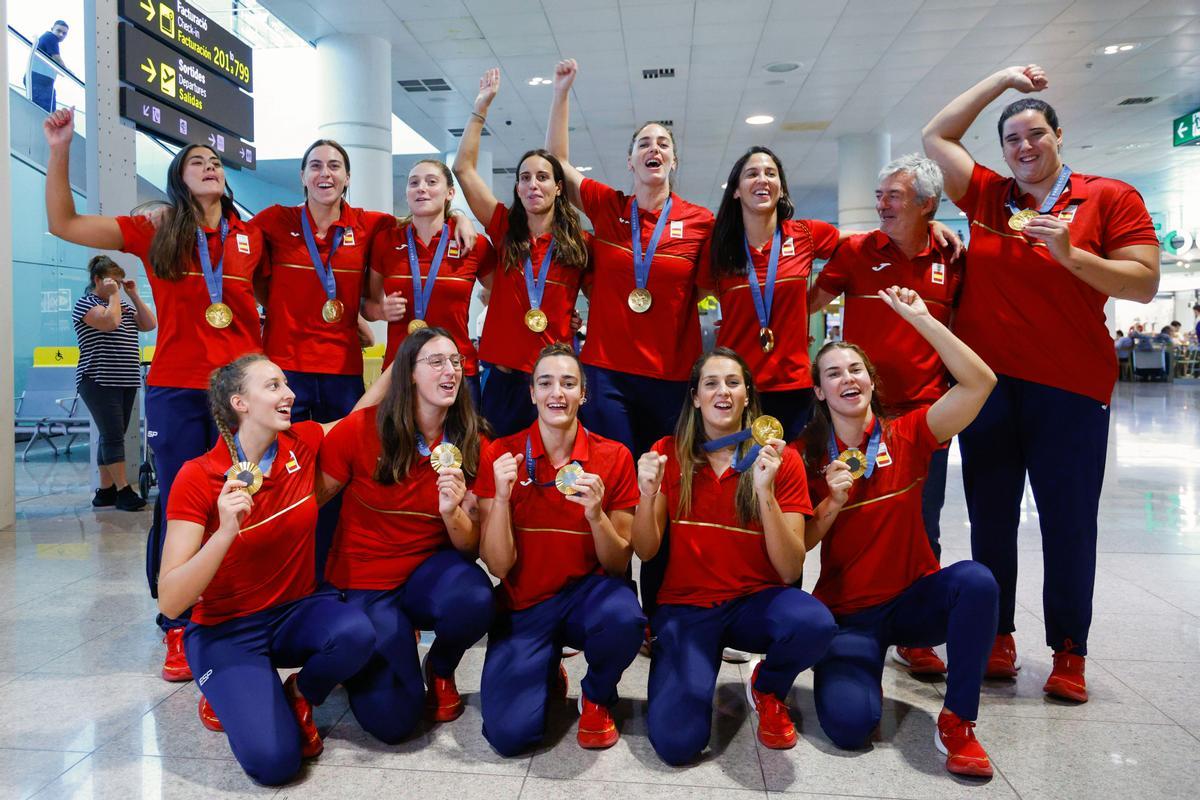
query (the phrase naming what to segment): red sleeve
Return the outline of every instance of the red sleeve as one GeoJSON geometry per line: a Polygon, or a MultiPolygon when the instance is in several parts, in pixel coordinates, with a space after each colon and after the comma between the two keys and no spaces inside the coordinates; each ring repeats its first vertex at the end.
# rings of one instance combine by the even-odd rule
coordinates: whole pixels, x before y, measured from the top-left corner
{"type": "Polygon", "coordinates": [[[805,224],[809,226],[813,241],[814,258],[830,259],[838,247],[840,239],[840,232],[838,228],[826,222],[818,220],[806,220],[805,224]]]}
{"type": "Polygon", "coordinates": [[[321,449],[322,443],[325,437],[325,432],[321,423],[313,421],[303,421],[293,425],[291,430],[295,436],[299,439],[315,453],[321,449]]]}
{"type": "Polygon", "coordinates": [[[273,205],[262,210],[244,222],[249,228],[260,230],[265,234],[266,230],[273,225],[277,225],[280,214],[280,205],[273,205]]]}
{"type": "Polygon", "coordinates": [[[850,286],[853,264],[859,252],[857,237],[844,243],[823,268],[816,278],[815,284],[818,289],[836,295],[840,295],[848,291],[850,286]]]}
{"type": "Polygon", "coordinates": [[[391,232],[393,228],[389,226],[381,226],[369,240],[369,247],[368,260],[370,270],[382,275],[386,275],[388,260],[394,256],[391,250],[391,232]]]}
{"type": "Polygon", "coordinates": [[[1141,196],[1134,187],[1118,182],[1117,186],[1111,197],[1106,197],[1106,206],[1101,218],[1104,222],[1103,239],[1104,255],[1120,248],[1137,245],[1148,245],[1157,247],[1158,243],[1152,221],[1141,196]]]}
{"type": "Polygon", "coordinates": [[[148,258],[151,243],[156,231],[152,223],[147,218],[138,216],[117,216],[116,220],[122,234],[123,242],[121,252],[132,254],[144,259],[148,258]]]}
{"type": "Polygon", "coordinates": [[[507,452],[501,440],[490,444],[485,448],[483,448],[478,471],[476,476],[473,490],[477,497],[484,498],[491,498],[495,496],[495,479],[493,467],[495,460],[507,452]]]}
{"type": "Polygon", "coordinates": [[[715,292],[718,288],[718,282],[714,273],[712,261],[712,235],[710,234],[705,240],[699,255],[696,283],[704,292],[715,292]]]}
{"type": "Polygon", "coordinates": [[[979,206],[989,193],[990,186],[998,182],[1003,183],[1004,179],[992,170],[976,162],[970,178],[966,194],[954,203],[972,220],[977,217],[979,206]]]}
{"type": "Polygon", "coordinates": [[[609,475],[604,477],[605,489],[604,507],[605,511],[629,509],[637,506],[639,499],[639,491],[632,457],[627,449],[620,445],[614,445],[617,449],[617,456],[613,464],[609,475]]]}
{"type": "Polygon", "coordinates": [[[348,483],[351,476],[353,455],[359,442],[363,438],[360,434],[362,416],[360,412],[355,412],[337,424],[326,434],[320,447],[319,466],[321,471],[340,483],[348,483]]]}
{"type": "Polygon", "coordinates": [[[942,447],[931,432],[927,422],[927,415],[929,406],[923,406],[894,419],[889,422],[889,439],[896,439],[901,438],[911,442],[917,453],[927,460],[932,453],[942,447]]]}
{"type": "Polygon", "coordinates": [[[485,224],[485,231],[495,247],[499,248],[506,233],[508,228],[508,217],[509,209],[505,204],[498,202],[497,203],[492,216],[485,224]]]}
{"type": "MultiPolygon", "coordinates": [[[[479,434],[479,441],[480,464],[477,468],[477,471],[482,464],[483,455],[492,444],[492,440],[484,434],[479,434]]],[[[468,490],[474,492],[475,485],[478,481],[478,472],[473,476],[469,475],[465,476],[468,490]]]]}
{"type": "Polygon", "coordinates": [[[482,236],[477,239],[474,250],[479,259],[476,275],[477,279],[481,279],[493,273],[497,268],[499,259],[497,251],[498,245],[494,245],[482,236]]]}
{"type": "Polygon", "coordinates": [[[622,204],[621,193],[600,182],[586,177],[582,182],[580,187],[581,205],[585,214],[595,222],[598,217],[619,215],[622,204]]]}
{"type": "Polygon", "coordinates": [[[167,519],[192,522],[203,526],[207,525],[209,518],[215,507],[217,498],[212,492],[210,481],[203,464],[207,459],[207,454],[186,463],[177,474],[172,484],[167,511],[167,519]]]}
{"type": "Polygon", "coordinates": [[[801,459],[793,449],[785,448],[781,464],[775,479],[775,495],[781,509],[784,513],[801,513],[807,516],[813,516],[813,505],[809,496],[806,473],[801,459]]]}
{"type": "Polygon", "coordinates": [[[394,215],[384,212],[370,211],[363,211],[363,225],[369,242],[381,231],[385,230],[390,227],[395,221],[394,215]]]}

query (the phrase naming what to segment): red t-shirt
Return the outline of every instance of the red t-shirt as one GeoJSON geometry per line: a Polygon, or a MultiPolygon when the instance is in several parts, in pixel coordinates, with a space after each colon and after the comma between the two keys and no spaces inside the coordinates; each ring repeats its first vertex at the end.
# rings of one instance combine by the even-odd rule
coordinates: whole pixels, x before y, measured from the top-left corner
{"type": "Polygon", "coordinates": [[[946,370],[935,350],[916,330],[878,298],[877,292],[894,285],[915,290],[925,302],[932,316],[949,327],[962,274],[963,261],[951,262],[952,248],[940,249],[931,236],[927,248],[910,260],[883,231],[854,235],[844,242],[816,279],[817,288],[833,294],[845,294],[843,338],[862,347],[875,365],[878,375],[877,390],[889,407],[901,413],[934,402],[948,390],[946,370]]]}
{"type": "MultiPolygon", "coordinates": [[[[212,626],[233,618],[244,617],[306,596],[315,590],[315,531],[317,508],[314,490],[318,453],[324,432],[319,422],[300,422],[279,434],[277,456],[259,491],[253,495],[253,507],[223,559],[221,565],[192,610],[191,621],[212,626]]],[[[208,453],[187,462],[177,475],[171,489],[166,519],[192,522],[203,526],[205,543],[220,525],[217,500],[232,462],[225,441],[219,441],[208,453]]]]}
{"type": "Polygon", "coordinates": [[[269,278],[264,337],[265,353],[282,369],[303,372],[360,376],[363,369],[362,354],[357,332],[357,322],[370,241],[377,230],[394,222],[392,215],[358,209],[343,202],[341,215],[322,238],[313,232],[321,259],[327,261],[335,227],[347,229],[332,263],[337,298],[345,305],[342,320],[330,324],[322,318],[322,308],[327,298],[320,276],[312,263],[303,235],[301,213],[311,215],[306,206],[271,206],[254,217],[248,225],[261,231],[268,247],[269,259],[263,272],[269,278]]]}
{"type": "MultiPolygon", "coordinates": [[[[681,468],[676,456],[674,437],[664,437],[653,445],[652,450],[668,457],[661,490],[666,500],[670,522],[669,558],[663,583],[658,594],[658,603],[709,607],[772,587],[786,585],[769,559],[763,527],[759,520],[739,521],[736,511],[736,493],[740,474],[730,467],[719,478],[707,463],[699,467],[693,476],[691,509],[679,514],[681,468]]],[[[811,515],[812,511],[802,459],[793,450],[785,449],[782,462],[775,480],[775,495],[782,512],[811,515]]]]}
{"type": "MultiPolygon", "coordinates": [[[[821,543],[821,572],[812,595],[823,602],[837,616],[873,607],[893,599],[922,577],[937,571],[940,566],[930,546],[922,518],[922,483],[927,474],[931,454],[940,447],[926,423],[927,406],[886,421],[873,476],[854,480],[846,503],[821,543]]],[[[823,474],[815,470],[809,474],[809,489],[814,509],[829,493],[823,474]]],[[[869,435],[853,445],[866,454],[869,435]]],[[[804,446],[802,440],[788,446],[798,450],[804,446]]],[[[848,445],[838,440],[839,453],[848,445]]],[[[827,455],[817,469],[829,461],[827,455]]]]}
{"type": "MultiPolygon", "coordinates": [[[[497,251],[499,266],[494,275],[490,300],[479,347],[479,356],[483,361],[526,372],[531,371],[537,356],[544,346],[557,342],[570,342],[574,339],[569,325],[586,269],[562,266],[555,257],[551,260],[540,307],[547,315],[549,324],[545,331],[538,333],[531,331],[524,322],[524,315],[531,308],[523,267],[517,268],[503,264],[502,250],[509,225],[509,209],[499,202],[492,217],[487,223],[486,231],[497,251]]],[[[540,271],[546,250],[553,237],[548,233],[532,239],[530,258],[536,275],[540,271]]]]}
{"type": "MultiPolygon", "coordinates": [[[[138,256],[142,260],[152,292],[158,321],[155,355],[146,382],[151,386],[207,390],[212,371],[247,353],[262,352],[261,326],[253,289],[254,272],[265,262],[266,253],[261,233],[231,214],[224,250],[222,300],[232,311],[232,323],[224,329],[213,328],[205,319],[205,311],[211,302],[194,247],[181,279],[173,281],[157,278],[148,256],[156,228],[149,219],[138,216],[121,216],[116,218],[123,237],[121,251],[138,256]]],[[[213,270],[222,257],[219,231],[205,229],[213,270]]]]}
{"type": "MultiPolygon", "coordinates": [[[[517,554],[515,563],[500,585],[500,598],[505,607],[514,611],[525,609],[550,598],[573,582],[603,571],[596,554],[593,536],[582,506],[566,500],[553,484],[558,468],[548,462],[536,420],[529,429],[494,441],[484,452],[473,491],[481,498],[495,497],[494,461],[506,452],[524,454],[528,436],[536,464],[535,479],[546,487],[529,482],[526,463],[519,464],[518,477],[510,498],[511,523],[517,554]]],[[[578,461],[586,472],[599,475],[605,488],[602,504],[605,514],[617,510],[632,510],[638,503],[637,482],[632,457],[623,445],[590,432],[580,426],[569,461],[578,461]]]]}
{"type": "MultiPolygon", "coordinates": [[[[424,317],[430,327],[441,327],[449,331],[464,359],[464,375],[476,375],[478,371],[476,351],[469,333],[469,314],[471,295],[475,282],[490,273],[495,268],[495,254],[489,242],[480,236],[470,251],[461,252],[453,239],[448,243],[424,317]]],[[[400,345],[408,334],[408,325],[416,316],[415,288],[411,273],[405,224],[388,226],[382,229],[371,243],[370,254],[371,269],[383,276],[385,295],[401,290],[407,302],[407,312],[401,321],[388,323],[388,334],[383,367],[390,365],[400,345]]],[[[414,233],[423,285],[427,277],[442,234],[440,228],[427,245],[414,233]]],[[[456,224],[452,218],[449,223],[450,235],[454,235],[456,224]]]]}
{"type": "Polygon", "coordinates": [[[325,439],[320,452],[320,470],[346,486],[337,527],[325,570],[326,580],[341,589],[391,589],[403,584],[417,567],[436,552],[453,546],[438,508],[437,474],[429,464],[429,457],[419,457],[405,479],[392,485],[383,485],[374,480],[373,475],[381,450],[377,429],[376,405],[353,412],[334,427],[325,439]]]}
{"type": "MultiPolygon", "coordinates": [[[[672,194],[670,215],[655,252],[646,288],[652,293],[652,306],[644,313],[636,313],[628,307],[628,295],[636,288],[632,249],[631,210],[633,198],[596,181],[585,178],[580,189],[583,209],[594,226],[589,318],[592,323],[580,357],[584,363],[626,373],[674,381],[686,380],[702,349],[695,294],[700,266],[709,260],[709,238],[715,222],[712,213],[672,194]]],[[[643,253],[658,222],[659,212],[638,208],[643,253]]]]}
{"type": "MultiPolygon", "coordinates": [[[[782,240],[769,325],[775,336],[775,347],[771,353],[763,353],[759,337],[760,325],[747,275],[724,275],[716,281],[721,309],[721,322],[717,334],[717,344],[733,349],[747,362],[759,390],[778,391],[807,388],[813,385],[808,348],[807,280],[812,270],[814,258],[828,259],[838,246],[839,232],[836,227],[818,220],[785,220],[782,225],[782,240]]],[[[769,240],[762,249],[750,248],[760,286],[765,292],[767,268],[772,247],[769,240]]]]}
{"type": "MultiPolygon", "coordinates": [[[[966,194],[956,203],[971,220],[968,265],[954,328],[957,335],[983,358],[996,373],[1081,394],[1108,404],[1117,374],[1117,361],[1103,310],[1108,297],[1077,278],[1051,256],[1045,245],[1009,228],[1007,202],[1015,190],[1015,181],[976,163],[966,194]]],[[[1074,173],[1051,213],[1069,222],[1071,245],[1103,257],[1120,248],[1137,245],[1158,246],[1153,225],[1140,195],[1132,186],[1113,179],[1074,173]]],[[[1032,198],[1026,195],[1014,200],[1019,208],[1035,208],[1032,198]]]]}

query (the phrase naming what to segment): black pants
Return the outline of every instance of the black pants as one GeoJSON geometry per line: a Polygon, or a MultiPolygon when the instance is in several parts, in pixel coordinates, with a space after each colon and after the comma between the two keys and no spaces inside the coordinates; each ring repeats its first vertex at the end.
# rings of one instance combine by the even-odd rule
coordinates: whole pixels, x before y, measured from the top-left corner
{"type": "Polygon", "coordinates": [[[129,424],[133,407],[139,386],[121,387],[102,386],[84,374],[80,379],[78,391],[89,411],[99,431],[99,445],[96,462],[100,466],[125,461],[124,436],[129,424]]]}

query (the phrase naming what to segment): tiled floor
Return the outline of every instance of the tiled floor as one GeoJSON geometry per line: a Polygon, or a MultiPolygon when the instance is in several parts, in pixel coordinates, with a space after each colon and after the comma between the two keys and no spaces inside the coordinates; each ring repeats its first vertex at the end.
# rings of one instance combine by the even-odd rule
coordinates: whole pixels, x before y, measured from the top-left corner
{"type": "MultiPolygon", "coordinates": [[[[340,689],[317,713],[327,748],[294,784],[278,790],[254,786],[235,764],[223,737],[202,729],[195,714],[196,687],[164,683],[156,676],[161,656],[143,573],[144,532],[149,515],[89,509],[84,463],[44,459],[18,465],[18,527],[0,537],[0,797],[213,798],[227,796],[448,798],[654,798],[831,797],[1195,797],[1200,781],[1200,490],[1200,386],[1121,385],[1115,400],[1106,492],[1102,502],[1099,569],[1088,673],[1093,700],[1080,708],[1049,701],[1039,691],[1051,661],[1042,643],[1037,515],[1030,502],[1024,519],[1017,637],[1025,666],[1017,682],[986,684],[978,733],[993,758],[998,774],[988,783],[960,781],[946,774],[931,742],[944,684],[918,681],[889,666],[884,675],[885,714],[879,737],[866,752],[838,752],[815,724],[810,675],[801,676],[790,700],[803,738],[792,752],[767,751],[756,744],[741,685],[745,669],[725,665],[718,688],[711,752],[702,763],[682,770],[658,762],[647,741],[643,718],[648,662],[640,658],[625,675],[618,714],[624,738],[609,752],[580,751],[573,738],[574,713],[565,707],[553,716],[549,745],[525,758],[505,760],[492,753],[480,734],[478,687],[483,646],[471,650],[457,676],[470,704],[465,716],[395,748],[366,737],[349,714],[340,689]]],[[[967,531],[955,450],[942,529],[947,563],[968,556],[967,531]]],[[[575,696],[583,666],[579,657],[568,662],[575,696]]],[[[805,585],[811,586],[818,565],[813,558],[805,585]]]]}

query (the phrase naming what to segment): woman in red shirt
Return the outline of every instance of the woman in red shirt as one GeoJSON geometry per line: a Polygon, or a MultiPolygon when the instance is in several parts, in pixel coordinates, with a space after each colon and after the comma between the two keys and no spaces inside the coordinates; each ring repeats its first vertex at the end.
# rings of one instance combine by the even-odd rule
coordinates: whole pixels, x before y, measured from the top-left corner
{"type": "Polygon", "coordinates": [[[792,446],[803,450],[816,510],[804,533],[808,550],[822,543],[820,576],[812,594],[832,611],[839,628],[823,659],[814,668],[815,701],[821,727],[837,746],[851,749],[863,746],[881,718],[881,675],[889,645],[927,647],[947,643],[949,660],[945,703],[937,721],[935,744],[952,773],[989,777],[993,772],[987,754],[973,736],[980,686],[997,613],[998,586],[988,569],[975,561],[960,561],[941,570],[923,528],[921,488],[932,452],[974,420],[997,380],[986,364],[928,312],[924,302],[911,290],[892,287],[877,294],[932,345],[955,380],[955,385],[932,405],[887,419],[875,394],[875,371],[866,354],[853,343],[828,343],[818,352],[815,362],[815,413],[802,438],[792,446]]]}
{"type": "Polygon", "coordinates": [[[767,654],[752,666],[746,695],[758,716],[757,736],[764,746],[775,749],[792,748],[798,738],[785,701],[796,677],[822,657],[837,627],[825,606],[793,585],[803,576],[805,519],[812,513],[802,461],[773,430],[767,442],[759,444],[760,401],[749,367],[732,349],[720,347],[698,359],[691,372],[690,400],[680,414],[675,435],[660,440],[638,462],[639,501],[633,526],[633,543],[638,556],[646,561],[658,553],[669,520],[672,540],[657,610],[650,624],[655,637],[649,682],[648,735],[658,755],[670,765],[685,765],[698,759],[710,736],[713,694],[724,646],[767,654]]]}
{"type": "Polygon", "coordinates": [[[464,359],[464,379],[475,408],[479,409],[480,392],[477,354],[470,337],[469,316],[471,295],[476,281],[491,288],[496,257],[490,244],[481,236],[469,246],[456,240],[463,215],[450,212],[455,183],[449,166],[440,161],[429,159],[418,161],[409,171],[406,193],[410,216],[380,230],[371,244],[368,298],[363,310],[368,319],[385,319],[389,324],[384,366],[390,365],[405,336],[424,327],[439,327],[448,330],[464,359]]]}
{"type": "Polygon", "coordinates": [[[433,721],[451,721],[464,709],[453,675],[466,650],[485,635],[493,617],[492,581],[475,562],[480,537],[475,497],[471,490],[487,438],[463,386],[462,357],[449,333],[442,328],[423,328],[407,336],[399,348],[381,405],[356,410],[329,433],[320,449],[321,491],[324,496],[345,489],[341,513],[327,567],[326,580],[343,592],[349,604],[365,611],[376,632],[375,656],[346,685],[352,712],[366,731],[392,745],[409,736],[421,718],[422,707],[433,721]],[[434,631],[436,637],[423,664],[419,663],[413,629],[434,631]]]}
{"type": "Polygon", "coordinates": [[[491,69],[481,78],[479,93],[455,158],[454,172],[475,217],[486,221],[486,230],[500,254],[501,268],[495,274],[479,347],[481,359],[492,366],[482,395],[482,413],[501,437],[527,428],[536,418],[536,408],[526,401],[531,366],[542,348],[555,342],[571,341],[574,334],[572,318],[589,257],[589,240],[566,196],[564,171],[560,161],[546,150],[530,150],[520,158],[510,208],[499,201],[476,168],[480,138],[488,110],[500,87],[499,69],[491,69]]]}
{"type": "MultiPolygon", "coordinates": [[[[141,257],[151,288],[159,323],[155,356],[146,381],[145,402],[147,436],[154,453],[159,492],[147,546],[147,576],[152,595],[156,596],[166,526],[163,517],[176,474],[187,460],[208,451],[218,434],[209,412],[206,389],[211,371],[247,353],[262,352],[260,326],[252,282],[266,255],[261,234],[239,219],[219,156],[205,145],[189,145],[178,152],[167,169],[167,194],[170,206],[158,225],[146,217],[77,215],[68,176],[69,153],[74,127],[72,110],[62,109],[46,117],[43,130],[50,147],[46,178],[46,204],[50,233],[68,241],[93,248],[127,252],[141,257]]],[[[181,645],[185,620],[158,615],[168,649],[161,676],[167,681],[190,681],[192,676],[181,645]]]]}
{"type": "MultiPolygon", "coordinates": [[[[369,659],[375,639],[370,622],[360,610],[342,602],[334,589],[316,591],[314,533],[317,514],[317,456],[324,434],[337,423],[291,422],[290,411],[295,398],[281,369],[260,353],[240,358],[213,372],[208,397],[220,440],[209,452],[186,463],[180,470],[167,512],[168,526],[158,604],[163,614],[172,618],[192,609],[184,639],[188,662],[195,668],[201,693],[200,716],[207,728],[226,731],[233,754],[251,777],[267,786],[285,783],[299,771],[302,757],[316,757],[324,747],[311,714],[337,684],[352,677],[369,659]],[[281,685],[276,667],[301,667],[281,685]]],[[[378,402],[383,387],[374,388],[359,400],[361,406],[378,402]]]]}
{"type": "Polygon", "coordinates": [[[559,343],[546,347],[533,365],[530,394],[539,416],[527,430],[494,441],[484,453],[475,488],[482,518],[481,558],[500,582],[499,597],[503,609],[490,633],[481,682],[483,734],[498,753],[511,757],[538,743],[544,735],[548,699],[566,696],[566,676],[560,661],[563,645],[584,651],[588,666],[579,697],[578,743],[585,748],[609,748],[620,738],[610,710],[618,699],[617,682],[638,653],[646,620],[624,575],[631,557],[630,530],[637,494],[632,458],[622,445],[587,431],[576,418],[585,396],[585,381],[580,364],[570,345],[559,343]]]}

